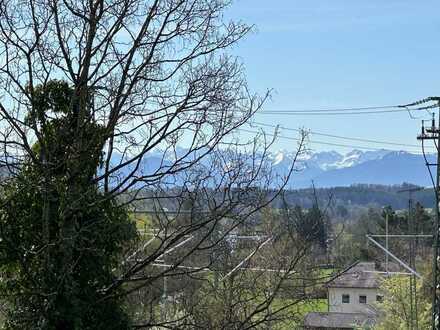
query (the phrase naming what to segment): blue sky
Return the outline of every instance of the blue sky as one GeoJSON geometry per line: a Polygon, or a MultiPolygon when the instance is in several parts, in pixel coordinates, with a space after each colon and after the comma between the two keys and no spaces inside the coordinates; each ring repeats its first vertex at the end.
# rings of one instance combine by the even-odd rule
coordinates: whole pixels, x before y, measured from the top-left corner
{"type": "MultiPolygon", "coordinates": [[[[405,104],[429,96],[440,95],[440,1],[390,0],[366,0],[362,1],[346,0],[236,0],[226,14],[231,17],[255,25],[255,31],[233,48],[232,53],[240,57],[245,66],[249,85],[252,90],[262,93],[267,89],[273,89],[273,97],[265,106],[265,110],[292,110],[405,104]]],[[[257,115],[255,120],[294,128],[303,127],[320,132],[347,136],[416,144],[416,136],[420,129],[420,120],[412,120],[406,112],[364,116],[313,116],[257,115]]],[[[279,140],[277,148],[293,149],[293,141],[279,140]]],[[[350,151],[346,148],[311,145],[316,150],[334,149],[343,152],[350,151]]],[[[328,139],[329,142],[350,143],[342,140],[328,139]]],[[[283,131],[282,135],[295,136],[292,132],[283,131]]],[[[366,143],[356,143],[367,147],[366,143]]]]}

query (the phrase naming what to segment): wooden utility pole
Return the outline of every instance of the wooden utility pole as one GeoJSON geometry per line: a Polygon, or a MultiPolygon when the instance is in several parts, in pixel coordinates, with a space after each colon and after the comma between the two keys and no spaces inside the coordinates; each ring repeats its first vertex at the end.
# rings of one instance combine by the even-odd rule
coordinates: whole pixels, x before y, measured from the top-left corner
{"type": "MultiPolygon", "coordinates": [[[[423,120],[422,123],[422,133],[416,138],[422,142],[423,153],[425,157],[426,163],[430,173],[434,188],[435,196],[435,216],[436,218],[434,232],[433,257],[433,291],[432,314],[432,330],[440,330],[440,284],[440,259],[439,261],[440,254],[439,229],[440,231],[439,200],[440,166],[437,165],[440,164],[440,128],[436,125],[434,112],[433,115],[431,126],[425,128],[423,120]],[[437,163],[431,163],[427,160],[424,148],[424,140],[432,140],[437,150],[437,163]],[[436,167],[435,178],[433,176],[431,170],[432,165],[436,167]]],[[[440,123],[440,97],[431,97],[415,103],[420,104],[430,102],[436,102],[438,106],[438,123],[440,123]]]]}

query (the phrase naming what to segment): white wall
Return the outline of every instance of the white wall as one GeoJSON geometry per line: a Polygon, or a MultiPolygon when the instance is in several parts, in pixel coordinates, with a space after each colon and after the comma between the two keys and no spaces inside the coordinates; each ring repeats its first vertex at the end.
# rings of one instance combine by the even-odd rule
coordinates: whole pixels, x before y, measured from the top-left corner
{"type": "Polygon", "coordinates": [[[366,313],[375,311],[374,305],[376,304],[376,298],[378,293],[378,289],[342,288],[328,288],[329,302],[329,312],[356,313],[366,313]],[[350,295],[350,303],[342,303],[342,294],[346,294],[350,295]],[[363,304],[359,303],[359,295],[363,295],[367,296],[367,303],[363,304]]]}

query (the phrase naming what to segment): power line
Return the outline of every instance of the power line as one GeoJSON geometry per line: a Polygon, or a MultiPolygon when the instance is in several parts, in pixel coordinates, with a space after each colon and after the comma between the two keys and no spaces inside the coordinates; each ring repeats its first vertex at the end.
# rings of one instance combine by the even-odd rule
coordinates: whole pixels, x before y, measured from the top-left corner
{"type": "MultiPolygon", "coordinates": [[[[314,140],[308,140],[309,143],[313,144],[317,144],[333,146],[342,147],[353,149],[358,149],[376,151],[384,150],[393,151],[406,151],[411,153],[415,153],[414,151],[404,150],[389,149],[385,148],[362,146],[345,144],[334,143],[322,141],[314,140]]],[[[276,134],[265,133],[267,136],[276,137],[293,141],[298,141],[299,143],[300,139],[291,137],[283,136],[278,134],[274,135],[276,134]]],[[[254,130],[250,130],[242,128],[239,128],[238,130],[254,134],[257,134],[262,133],[254,130]]]]}
{"type": "Polygon", "coordinates": [[[407,107],[414,106],[430,102],[435,102],[437,103],[432,107],[438,107],[438,104],[437,104],[440,100],[440,97],[427,97],[427,98],[414,102],[401,106],[403,107],[407,107]]]}
{"type": "Polygon", "coordinates": [[[317,115],[321,116],[342,115],[364,115],[390,113],[405,112],[409,111],[406,109],[398,109],[394,110],[386,110],[374,111],[344,112],[321,111],[291,111],[293,110],[281,111],[277,110],[271,111],[267,111],[257,112],[257,114],[272,115],[317,115]]]}
{"type": "Polygon", "coordinates": [[[386,106],[370,107],[362,107],[344,108],[322,109],[313,109],[291,110],[267,110],[256,113],[259,114],[286,115],[350,115],[364,115],[390,113],[396,113],[412,111],[425,110],[431,109],[436,107],[436,105],[431,105],[422,107],[412,108],[415,105],[409,104],[407,105],[386,106]],[[376,110],[378,111],[371,111],[376,110]]]}
{"type": "Polygon", "coordinates": [[[397,105],[387,105],[385,106],[374,106],[358,107],[338,108],[318,108],[312,109],[292,110],[288,110],[286,111],[303,112],[325,112],[338,111],[336,112],[345,111],[358,111],[375,110],[390,109],[394,109],[402,107],[403,106],[397,105]]]}
{"type": "MultiPolygon", "coordinates": [[[[409,147],[416,148],[420,148],[420,146],[418,145],[393,142],[384,141],[367,139],[352,137],[342,136],[324,133],[309,130],[311,131],[307,131],[313,135],[315,135],[322,136],[341,139],[351,141],[365,142],[367,143],[384,144],[389,145],[409,147]]],[[[259,126],[263,126],[267,127],[276,128],[278,127],[285,130],[297,132],[301,132],[303,130],[298,129],[290,128],[279,125],[274,125],[257,122],[253,122],[253,123],[249,125],[255,124],[259,126]]]]}

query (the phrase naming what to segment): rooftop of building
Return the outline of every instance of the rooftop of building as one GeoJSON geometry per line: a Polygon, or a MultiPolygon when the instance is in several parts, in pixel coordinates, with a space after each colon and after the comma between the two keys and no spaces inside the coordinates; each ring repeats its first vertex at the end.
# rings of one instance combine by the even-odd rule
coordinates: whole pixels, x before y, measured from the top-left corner
{"type": "Polygon", "coordinates": [[[376,314],[350,313],[322,312],[311,312],[306,315],[304,322],[304,328],[324,328],[347,329],[351,329],[359,327],[372,327],[376,322],[376,314]]]}
{"type": "Polygon", "coordinates": [[[376,273],[375,272],[376,268],[374,262],[357,262],[350,266],[345,269],[327,282],[327,288],[378,288],[383,277],[376,273]]]}

